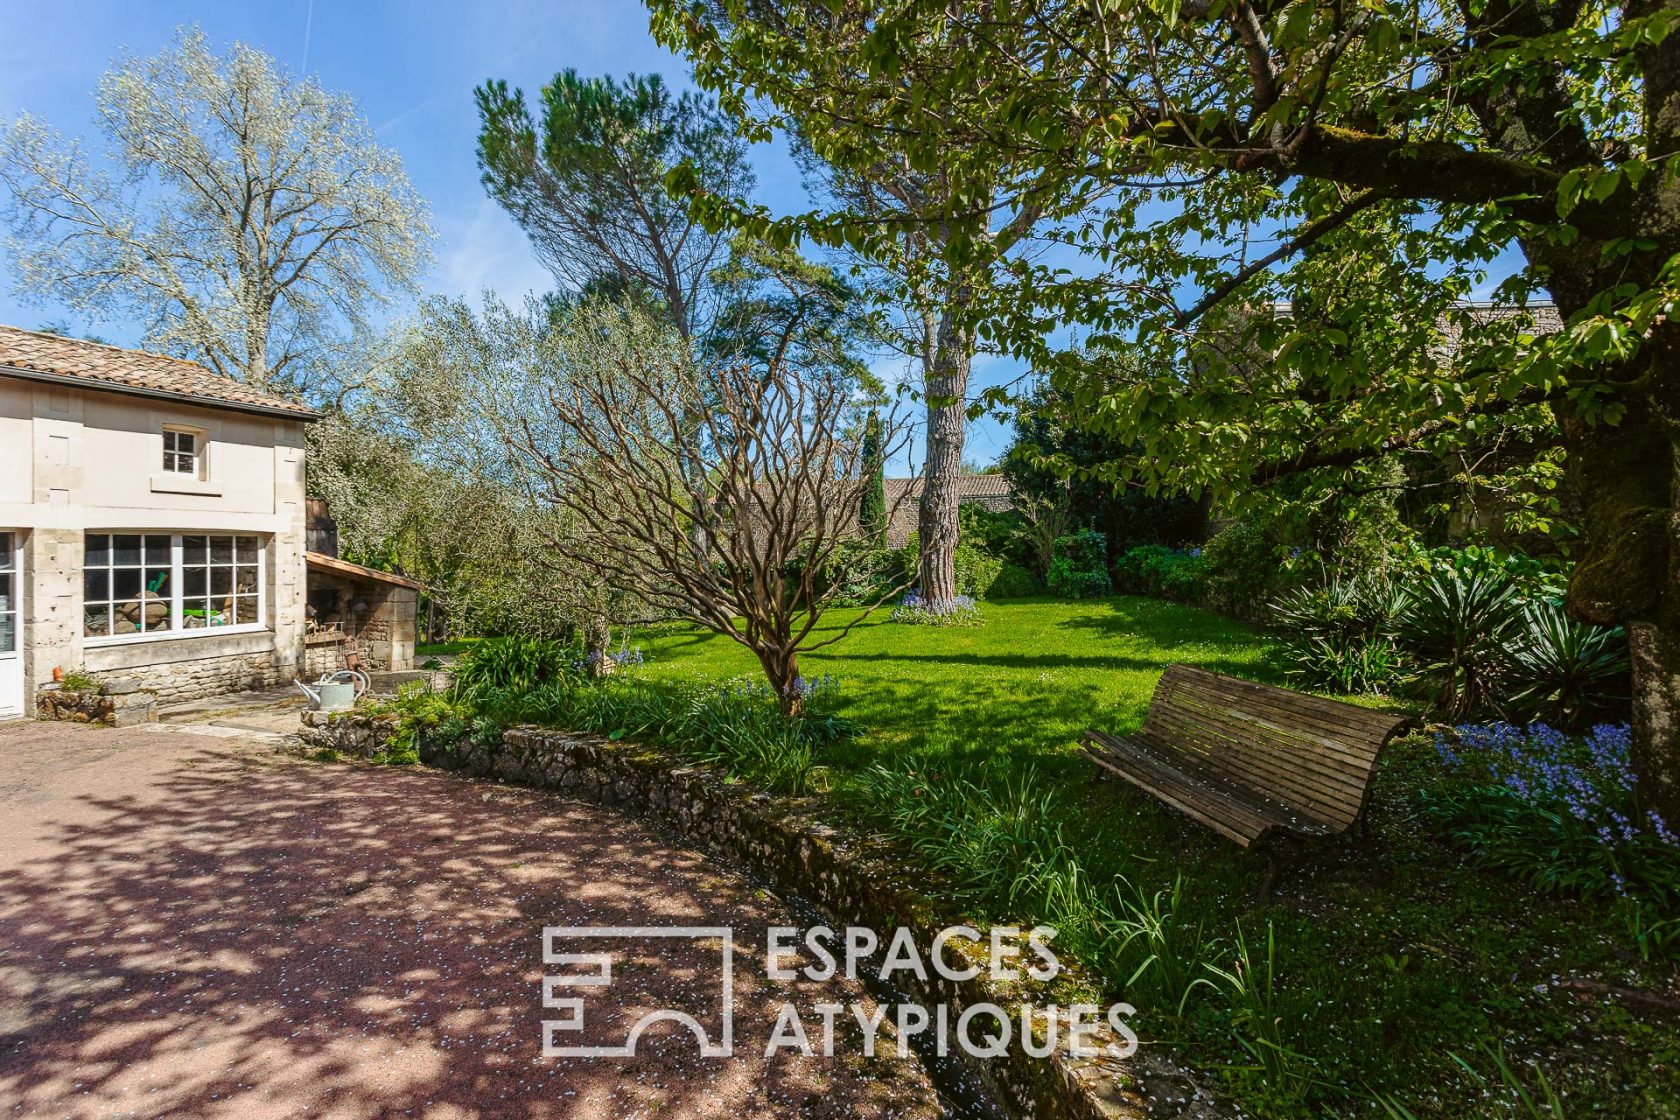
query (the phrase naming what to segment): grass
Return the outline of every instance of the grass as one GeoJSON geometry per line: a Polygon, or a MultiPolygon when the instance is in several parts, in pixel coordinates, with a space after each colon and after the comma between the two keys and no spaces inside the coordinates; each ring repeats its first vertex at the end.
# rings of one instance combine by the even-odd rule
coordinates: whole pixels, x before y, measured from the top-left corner
{"type": "MultiPolygon", "coordinates": [[[[1283,683],[1265,636],[1220,616],[1155,600],[1123,597],[1093,602],[1024,601],[986,604],[983,628],[931,628],[868,619],[838,643],[800,659],[808,679],[832,673],[839,683],[838,713],[867,731],[823,750],[824,786],[839,809],[902,841],[956,905],[983,918],[1056,924],[1060,946],[1099,973],[1112,995],[1138,1005],[1146,1032],[1174,1044],[1252,1112],[1275,1117],[1416,1115],[1431,1118],[1523,1115],[1518,1085],[1547,1085],[1570,1114],[1636,1118],[1680,1114],[1680,1064],[1653,1060],[1680,1050],[1673,1024],[1629,1012],[1614,1000],[1582,1000],[1561,979],[1643,990],[1672,981],[1672,966],[1639,961],[1607,908],[1536,893],[1495,872],[1481,871],[1416,821],[1414,792],[1439,776],[1434,752],[1421,740],[1390,749],[1374,786],[1374,843],[1341,842],[1294,873],[1265,906],[1252,897],[1264,864],[1117,782],[1097,782],[1075,739],[1088,725],[1123,732],[1139,726],[1161,669],[1177,661],[1271,683],[1283,683]],[[1456,1057],[1489,1053],[1493,1045],[1509,1069],[1456,1057]]],[[[639,634],[648,679],[687,682],[757,676],[756,662],[739,646],[713,635],[673,626],[639,634]]],[[[854,615],[836,611],[822,633],[834,633],[854,615]]]]}
{"type": "Polygon", "coordinates": [[[478,637],[465,637],[448,641],[438,642],[418,643],[415,648],[415,657],[422,658],[440,656],[454,656],[465,652],[482,639],[478,637]]]}

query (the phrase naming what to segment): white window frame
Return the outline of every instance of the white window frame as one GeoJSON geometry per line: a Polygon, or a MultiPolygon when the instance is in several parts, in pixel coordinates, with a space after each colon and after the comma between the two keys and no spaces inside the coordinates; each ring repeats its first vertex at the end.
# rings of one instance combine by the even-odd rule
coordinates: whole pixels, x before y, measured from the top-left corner
{"type": "Polygon", "coordinates": [[[202,481],[209,481],[208,447],[209,443],[207,430],[199,427],[175,424],[165,424],[162,429],[161,453],[159,463],[161,473],[168,478],[202,481]],[[167,447],[170,435],[192,437],[194,448],[192,454],[193,468],[190,472],[168,468],[167,457],[172,453],[167,447]]]}
{"type": "MultiPolygon", "coordinates": [[[[268,584],[267,555],[269,542],[263,534],[249,532],[203,531],[165,533],[131,529],[102,529],[88,529],[84,533],[84,546],[88,536],[169,536],[171,540],[170,585],[170,627],[151,631],[112,635],[83,635],[83,647],[99,647],[171,640],[192,639],[268,631],[268,584]],[[212,627],[188,628],[182,625],[186,600],[184,592],[184,537],[249,537],[256,540],[257,572],[257,621],[212,627]]],[[[86,601],[84,597],[82,614],[84,631],[86,601]]],[[[85,579],[81,585],[85,597],[85,579]]]]}

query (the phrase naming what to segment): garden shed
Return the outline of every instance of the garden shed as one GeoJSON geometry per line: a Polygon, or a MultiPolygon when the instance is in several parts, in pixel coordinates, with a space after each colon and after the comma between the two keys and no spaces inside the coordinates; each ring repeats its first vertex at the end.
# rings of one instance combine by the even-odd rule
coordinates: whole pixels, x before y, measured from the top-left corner
{"type": "Polygon", "coordinates": [[[308,578],[308,625],[305,640],[306,669],[311,676],[345,667],[352,660],[359,660],[361,669],[400,671],[413,669],[418,601],[422,585],[413,579],[346,561],[328,553],[310,551],[305,554],[308,578]]]}

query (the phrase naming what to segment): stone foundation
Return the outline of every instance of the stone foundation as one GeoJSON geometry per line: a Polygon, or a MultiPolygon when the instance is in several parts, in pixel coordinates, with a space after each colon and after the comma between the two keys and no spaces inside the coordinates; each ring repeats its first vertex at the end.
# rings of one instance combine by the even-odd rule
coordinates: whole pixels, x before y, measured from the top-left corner
{"type": "Polygon", "coordinates": [[[101,690],[65,689],[55,683],[46,684],[37,692],[36,718],[41,720],[96,723],[119,727],[156,722],[157,693],[128,680],[114,680],[101,690]]]}
{"type": "MultiPolygon", "coordinates": [[[[780,798],[723,780],[722,773],[643,747],[590,736],[515,728],[493,743],[421,744],[422,762],[474,776],[557,790],[652,817],[699,849],[745,866],[779,892],[812,905],[832,927],[866,926],[887,935],[899,926],[911,928],[924,950],[938,930],[963,922],[947,914],[914,885],[926,880],[877,839],[845,832],[819,818],[816,802],[780,798]]],[[[962,1058],[1008,1116],[1100,1120],[1214,1120],[1231,1116],[1191,1075],[1155,1049],[1143,1048],[1129,1058],[1034,1058],[1024,1051],[1017,1030],[1006,1056],[989,1059],[962,1058]]],[[[953,1024],[963,1008],[984,1002],[1014,1009],[1022,1003],[1067,1005],[1099,987],[1068,968],[1052,990],[1029,982],[1002,985],[982,972],[972,981],[949,981],[930,971],[929,980],[906,979],[904,997],[923,1006],[947,1005],[953,1024]]],[[[356,713],[305,714],[309,741],[364,758],[381,750],[393,724],[356,713]]],[[[1104,1024],[1086,1036],[1093,1047],[1117,1045],[1121,1040],[1104,1024]]],[[[969,946],[959,940],[948,947],[953,954],[969,946]]]]}
{"type": "Polygon", "coordinates": [[[273,654],[256,654],[206,658],[176,663],[97,672],[92,674],[102,682],[114,679],[137,680],[141,687],[155,692],[159,703],[169,704],[194,700],[235,692],[270,689],[290,682],[274,663],[273,654]]]}

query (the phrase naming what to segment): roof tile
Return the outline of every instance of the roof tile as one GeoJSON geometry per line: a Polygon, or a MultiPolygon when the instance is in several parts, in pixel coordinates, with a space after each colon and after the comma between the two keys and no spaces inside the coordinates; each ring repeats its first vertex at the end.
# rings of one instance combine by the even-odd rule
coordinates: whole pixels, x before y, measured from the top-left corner
{"type": "Polygon", "coordinates": [[[291,414],[303,419],[316,418],[318,413],[304,405],[222,376],[197,363],[157,354],[0,325],[0,373],[7,367],[17,371],[65,378],[116,391],[157,394],[263,412],[291,414]]]}

